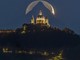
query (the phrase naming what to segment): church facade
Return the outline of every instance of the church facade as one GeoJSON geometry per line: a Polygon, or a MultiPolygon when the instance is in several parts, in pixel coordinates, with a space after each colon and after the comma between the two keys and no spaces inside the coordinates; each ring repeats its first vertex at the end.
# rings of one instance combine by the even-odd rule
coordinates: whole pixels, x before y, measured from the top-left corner
{"type": "Polygon", "coordinates": [[[31,24],[34,24],[42,26],[50,26],[48,18],[43,16],[43,14],[41,10],[40,11],[36,19],[35,19],[33,15],[31,19],[31,24]]]}

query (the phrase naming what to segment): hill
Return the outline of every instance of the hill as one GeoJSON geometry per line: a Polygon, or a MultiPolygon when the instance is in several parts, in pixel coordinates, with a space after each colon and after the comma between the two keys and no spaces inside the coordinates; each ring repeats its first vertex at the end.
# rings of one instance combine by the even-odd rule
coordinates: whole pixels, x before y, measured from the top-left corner
{"type": "Polygon", "coordinates": [[[13,47],[11,46],[15,47],[24,48],[22,47],[31,48],[45,48],[43,49],[50,48],[61,48],[68,47],[72,47],[76,46],[80,44],[80,36],[74,33],[75,32],[69,29],[70,28],[66,28],[62,30],[61,30],[55,27],[54,28],[52,27],[41,26],[29,24],[23,24],[23,27],[21,28],[16,29],[16,32],[14,33],[4,34],[0,34],[0,45],[3,46],[8,46],[13,47]]]}

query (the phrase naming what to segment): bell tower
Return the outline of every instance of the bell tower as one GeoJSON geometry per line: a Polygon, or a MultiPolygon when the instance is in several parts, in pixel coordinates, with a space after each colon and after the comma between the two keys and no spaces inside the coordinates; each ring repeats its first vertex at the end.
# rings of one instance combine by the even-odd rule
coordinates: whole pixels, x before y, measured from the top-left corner
{"type": "Polygon", "coordinates": [[[39,15],[43,15],[41,10],[40,9],[39,15]]]}
{"type": "Polygon", "coordinates": [[[31,24],[35,24],[35,20],[33,15],[31,19],[31,24]]]}

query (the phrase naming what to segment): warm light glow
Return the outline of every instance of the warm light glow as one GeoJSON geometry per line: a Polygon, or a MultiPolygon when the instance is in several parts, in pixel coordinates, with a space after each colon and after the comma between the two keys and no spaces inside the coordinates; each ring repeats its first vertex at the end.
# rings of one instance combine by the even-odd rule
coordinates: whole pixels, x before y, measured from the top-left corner
{"type": "Polygon", "coordinates": [[[54,52],[45,51],[44,49],[44,51],[40,50],[26,50],[22,49],[20,50],[14,49],[16,50],[9,48],[2,48],[2,52],[6,54],[10,53],[9,54],[15,53],[13,54],[23,54],[34,55],[39,54],[37,55],[46,56],[44,57],[52,56],[47,59],[50,60],[63,60],[64,59],[63,56],[63,51],[59,51],[61,52],[56,55],[54,52]],[[51,53],[52,53],[52,54],[51,55],[51,53]]]}
{"type": "Polygon", "coordinates": [[[45,51],[42,53],[42,55],[47,56],[49,55],[49,53],[45,51]]]}
{"type": "Polygon", "coordinates": [[[3,53],[12,53],[11,49],[10,51],[9,48],[3,48],[2,51],[3,49],[3,53]]]}
{"type": "Polygon", "coordinates": [[[15,30],[0,30],[0,33],[10,33],[17,32],[15,30]]]}
{"type": "Polygon", "coordinates": [[[30,50],[29,54],[33,54],[32,50],[31,52],[30,50]]]}

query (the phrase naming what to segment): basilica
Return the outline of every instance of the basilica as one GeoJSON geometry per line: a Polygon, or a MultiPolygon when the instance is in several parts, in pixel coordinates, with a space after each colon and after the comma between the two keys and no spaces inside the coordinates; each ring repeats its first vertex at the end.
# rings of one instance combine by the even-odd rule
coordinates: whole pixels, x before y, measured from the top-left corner
{"type": "Polygon", "coordinates": [[[33,15],[31,19],[31,24],[34,24],[42,26],[46,26],[50,27],[50,25],[47,17],[44,17],[42,12],[41,9],[36,19],[35,19],[33,15]]]}
{"type": "Polygon", "coordinates": [[[41,10],[40,10],[38,15],[35,19],[33,15],[32,17],[29,24],[25,24],[27,23],[23,24],[22,28],[22,32],[20,33],[24,33],[23,34],[27,32],[42,31],[44,31],[45,28],[45,30],[50,27],[49,21],[47,17],[44,17],[44,16],[41,10]]]}

